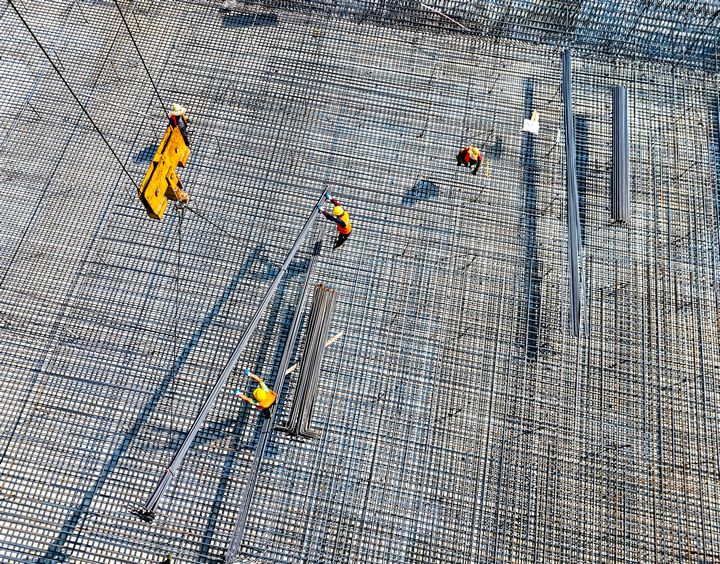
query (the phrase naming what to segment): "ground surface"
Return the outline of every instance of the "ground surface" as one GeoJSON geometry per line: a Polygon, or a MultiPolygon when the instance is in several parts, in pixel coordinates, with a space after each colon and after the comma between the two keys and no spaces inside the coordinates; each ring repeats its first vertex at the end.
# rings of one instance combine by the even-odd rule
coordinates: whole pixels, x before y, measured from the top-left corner
{"type": "MultiPolygon", "coordinates": [[[[718,405],[718,315],[715,87],[710,76],[653,65],[574,60],[573,72],[585,257],[584,334],[576,340],[568,328],[565,200],[559,50],[520,43],[496,42],[260,9],[222,13],[213,5],[141,2],[126,10],[129,25],[165,102],[179,101],[190,109],[192,154],[182,176],[197,214],[172,210],[160,223],[147,219],[130,182],[12,10],[0,16],[0,362],[3,381],[0,420],[0,559],[5,561],[158,562],[170,550],[184,563],[223,559],[257,440],[258,419],[229,393],[247,384],[239,372],[248,366],[272,382],[312,241],[305,245],[163,502],[153,525],[144,524],[128,511],[146,502],[322,190],[331,189],[351,211],[356,231],[340,252],[323,251],[314,279],[339,291],[332,332],[344,335],[326,354],[314,420],[322,438],[301,443],[273,433],[243,543],[242,561],[340,562],[617,561],[720,560],[718,405]],[[610,226],[611,85],[629,86],[632,202],[630,225],[610,226]],[[455,149],[467,142],[487,143],[491,165],[475,178],[453,164],[455,149]],[[532,108],[540,111],[541,134],[533,139],[520,131],[532,108]]],[[[45,2],[21,11],[136,182],[140,181],[165,127],[162,109],[113,2],[45,2]]],[[[319,221],[311,239],[332,237],[332,225],[319,221]]],[[[281,421],[294,391],[292,378],[279,406],[281,421]]]]}

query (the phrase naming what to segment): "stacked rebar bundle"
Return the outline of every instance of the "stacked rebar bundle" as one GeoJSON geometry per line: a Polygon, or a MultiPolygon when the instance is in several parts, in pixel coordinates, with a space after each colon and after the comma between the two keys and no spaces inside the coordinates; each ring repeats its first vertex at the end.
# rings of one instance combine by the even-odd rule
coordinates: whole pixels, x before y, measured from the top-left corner
{"type": "Polygon", "coordinates": [[[307,331],[306,344],[301,364],[295,396],[287,423],[278,429],[287,432],[292,435],[310,438],[317,437],[318,433],[311,430],[311,422],[315,400],[318,391],[319,375],[325,348],[325,344],[329,331],[336,300],[336,291],[319,283],[315,288],[307,331]]]}
{"type": "Polygon", "coordinates": [[[627,100],[627,88],[621,85],[613,86],[612,93],[612,170],[611,195],[611,218],[616,222],[627,222],[629,218],[628,145],[628,123],[627,100]]]}
{"type": "Polygon", "coordinates": [[[576,157],[575,127],[572,98],[571,59],[570,51],[566,49],[563,53],[562,84],[564,107],[565,141],[566,157],[567,212],[568,222],[568,257],[570,308],[570,324],[574,335],[578,337],[580,330],[581,276],[582,248],[578,191],[577,184],[576,157]]]}

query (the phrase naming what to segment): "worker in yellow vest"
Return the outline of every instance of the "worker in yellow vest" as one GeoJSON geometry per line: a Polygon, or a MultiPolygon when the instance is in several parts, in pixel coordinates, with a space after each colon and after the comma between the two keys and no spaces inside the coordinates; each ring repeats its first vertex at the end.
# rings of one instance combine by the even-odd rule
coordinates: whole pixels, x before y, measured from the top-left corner
{"type": "Polygon", "coordinates": [[[238,396],[253,407],[267,414],[269,413],[268,409],[277,401],[277,394],[272,390],[268,388],[263,379],[252,373],[247,368],[243,373],[257,382],[258,386],[253,392],[253,397],[249,397],[245,395],[237,388],[232,392],[238,396]]]}
{"type": "Polygon", "coordinates": [[[337,199],[333,198],[329,192],[325,194],[326,201],[331,202],[334,206],[332,214],[326,211],[319,203],[317,207],[328,220],[332,221],[336,224],[338,235],[333,248],[335,249],[341,246],[349,236],[352,231],[352,226],[349,214],[347,211],[337,199]]]}

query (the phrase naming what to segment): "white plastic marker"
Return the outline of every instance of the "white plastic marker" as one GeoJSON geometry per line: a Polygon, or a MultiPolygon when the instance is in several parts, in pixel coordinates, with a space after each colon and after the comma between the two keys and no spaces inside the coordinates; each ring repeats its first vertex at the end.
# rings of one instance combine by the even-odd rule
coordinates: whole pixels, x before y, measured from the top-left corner
{"type": "MultiPolygon", "coordinates": [[[[342,337],[345,332],[341,331],[326,341],[325,348],[329,347],[342,337]]],[[[299,361],[293,365],[286,370],[285,375],[287,375],[295,371],[300,365],[299,361]]]]}
{"type": "Polygon", "coordinates": [[[524,132],[528,132],[534,135],[539,135],[539,115],[538,111],[534,110],[532,114],[530,119],[524,119],[523,130],[524,132]]]}

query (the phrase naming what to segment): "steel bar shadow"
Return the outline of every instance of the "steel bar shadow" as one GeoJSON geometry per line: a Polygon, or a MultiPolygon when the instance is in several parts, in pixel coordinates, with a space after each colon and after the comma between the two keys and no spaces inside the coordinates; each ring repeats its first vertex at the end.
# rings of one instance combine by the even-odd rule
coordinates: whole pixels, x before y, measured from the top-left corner
{"type": "Polygon", "coordinates": [[[258,246],[253,250],[237,273],[231,280],[206,315],[198,328],[191,336],[161,383],[154,391],[122,440],[105,463],[96,480],[87,491],[78,506],[68,517],[64,523],[59,534],[48,547],[46,554],[36,562],[49,563],[64,562],[69,557],[61,550],[88,510],[96,494],[100,492],[107,480],[129,448],[131,444],[149,418],[200,340],[219,314],[221,309],[233,295],[240,281],[246,276],[257,259],[262,253],[264,247],[258,246]]]}

